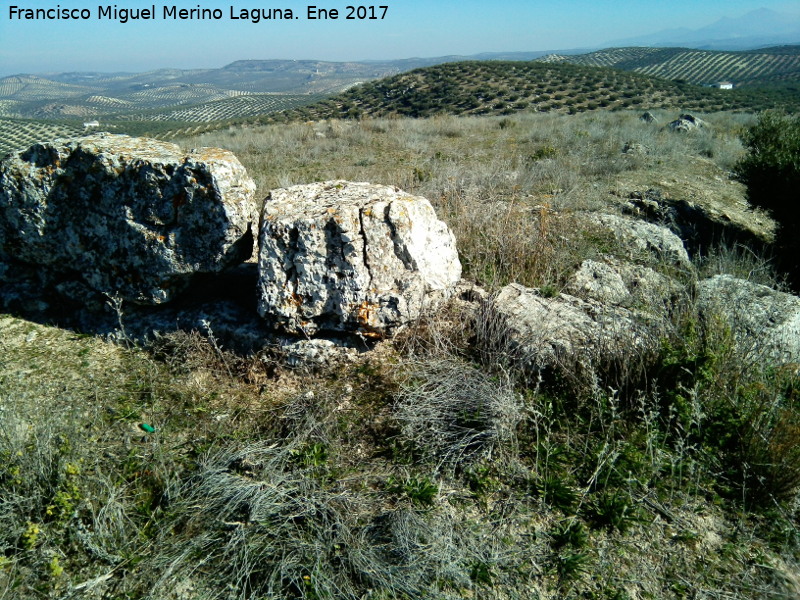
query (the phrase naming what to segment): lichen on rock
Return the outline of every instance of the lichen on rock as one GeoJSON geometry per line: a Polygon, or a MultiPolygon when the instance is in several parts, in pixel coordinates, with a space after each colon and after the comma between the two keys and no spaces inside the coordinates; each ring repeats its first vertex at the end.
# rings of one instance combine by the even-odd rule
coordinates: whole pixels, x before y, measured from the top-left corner
{"type": "Polygon", "coordinates": [[[362,183],[332,181],[291,187],[272,191],[265,204],[259,237],[259,313],[277,327],[294,334],[310,335],[322,330],[351,332],[370,337],[382,337],[420,316],[428,308],[449,297],[461,274],[454,236],[447,226],[437,218],[428,199],[410,195],[391,187],[362,183]]]}
{"type": "Polygon", "coordinates": [[[46,284],[55,286],[66,281],[77,281],[90,291],[141,304],[159,304],[169,301],[186,288],[195,273],[217,273],[246,259],[251,253],[258,212],[254,201],[255,185],[235,156],[226,150],[204,148],[185,153],[177,145],[156,140],[119,135],[99,134],[90,136],[36,144],[26,150],[6,157],[0,165],[0,261],[20,263],[40,272],[46,284]]]}
{"type": "Polygon", "coordinates": [[[540,290],[513,283],[503,288],[487,303],[478,324],[478,337],[481,345],[489,350],[490,355],[508,361],[534,378],[546,373],[554,373],[579,385],[592,385],[602,376],[629,369],[647,361],[657,349],[663,323],[658,317],[589,299],[584,300],[564,293],[548,298],[540,290]]]}

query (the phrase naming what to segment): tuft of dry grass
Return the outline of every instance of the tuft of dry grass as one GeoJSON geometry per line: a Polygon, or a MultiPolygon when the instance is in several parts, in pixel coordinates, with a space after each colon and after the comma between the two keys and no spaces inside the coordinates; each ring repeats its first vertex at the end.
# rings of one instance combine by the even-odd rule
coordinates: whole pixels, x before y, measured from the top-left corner
{"type": "Polygon", "coordinates": [[[452,360],[426,360],[412,366],[410,379],[400,390],[394,410],[394,417],[398,423],[402,439],[413,444],[424,457],[435,464],[437,469],[464,469],[479,458],[491,456],[493,450],[513,444],[516,429],[522,418],[522,402],[508,375],[490,376],[471,365],[452,360]]]}

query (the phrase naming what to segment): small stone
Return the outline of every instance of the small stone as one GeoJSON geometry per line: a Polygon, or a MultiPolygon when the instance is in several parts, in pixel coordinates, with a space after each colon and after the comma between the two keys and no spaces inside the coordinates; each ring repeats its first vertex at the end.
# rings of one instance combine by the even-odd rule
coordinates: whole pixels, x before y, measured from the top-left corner
{"type": "Polygon", "coordinates": [[[701,119],[690,114],[686,113],[687,114],[682,114],[675,120],[669,123],[667,126],[670,130],[678,132],[687,132],[706,127],[706,122],[701,119]]]}
{"type": "Polygon", "coordinates": [[[628,141],[624,145],[622,149],[622,154],[636,155],[643,156],[649,154],[649,149],[644,145],[640,143],[628,141]]]}

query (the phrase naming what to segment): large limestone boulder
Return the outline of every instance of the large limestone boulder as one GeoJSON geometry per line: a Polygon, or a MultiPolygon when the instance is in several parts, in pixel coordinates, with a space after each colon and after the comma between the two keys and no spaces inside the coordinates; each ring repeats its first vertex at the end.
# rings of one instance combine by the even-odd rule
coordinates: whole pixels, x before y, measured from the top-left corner
{"type": "Polygon", "coordinates": [[[553,297],[544,297],[540,291],[514,283],[504,287],[487,305],[485,313],[479,321],[479,340],[493,355],[503,357],[534,377],[548,373],[555,373],[560,377],[583,385],[596,383],[601,377],[610,377],[641,367],[657,351],[660,334],[659,321],[622,307],[612,306],[590,299],[585,300],[563,293],[553,297]]]}
{"type": "Polygon", "coordinates": [[[777,291],[771,288],[727,275],[718,275],[698,283],[698,303],[701,310],[709,317],[722,316],[731,330],[736,348],[744,360],[765,364],[783,364],[800,362],[800,297],[777,291]]]}
{"type": "Polygon", "coordinates": [[[706,122],[699,118],[689,113],[679,115],[679,118],[669,123],[667,126],[670,130],[678,132],[689,132],[697,129],[706,127],[706,122]]]}
{"type": "Polygon", "coordinates": [[[628,250],[630,260],[634,262],[648,262],[653,259],[685,269],[691,269],[691,262],[682,240],[674,233],[665,227],[637,219],[632,219],[612,214],[597,213],[592,216],[594,223],[611,231],[619,244],[628,250]]]}
{"type": "Polygon", "coordinates": [[[436,216],[429,200],[407,194],[394,188],[364,183],[333,181],[274,190],[267,199],[262,216],[259,257],[259,313],[276,326],[291,333],[309,335],[321,330],[352,332],[379,338],[417,318],[429,306],[450,296],[460,277],[461,269],[452,232],[436,216]]]}
{"type": "Polygon", "coordinates": [[[217,273],[246,259],[251,253],[258,211],[254,202],[255,184],[232,153],[211,147],[185,152],[172,143],[120,135],[99,134],[86,137],[36,144],[29,149],[6,157],[0,164],[0,261],[28,265],[47,286],[77,283],[95,292],[142,304],[159,304],[170,300],[183,290],[196,273],[217,273]]]}

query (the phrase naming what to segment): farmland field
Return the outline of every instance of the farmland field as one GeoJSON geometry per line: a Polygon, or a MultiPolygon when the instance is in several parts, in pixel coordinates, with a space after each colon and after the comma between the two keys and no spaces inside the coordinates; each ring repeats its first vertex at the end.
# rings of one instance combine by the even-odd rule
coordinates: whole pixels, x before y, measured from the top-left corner
{"type": "Polygon", "coordinates": [[[169,139],[184,135],[196,135],[240,121],[278,121],[399,116],[423,117],[444,114],[484,115],[535,112],[577,113],[589,111],[670,108],[703,111],[726,110],[756,111],[773,108],[794,111],[800,106],[797,84],[800,79],[800,53],[795,45],[748,52],[716,52],[675,48],[613,48],[580,55],[549,55],[533,61],[458,61],[459,56],[376,63],[336,63],[315,61],[244,60],[220,68],[191,70],[163,69],[146,73],[59,73],[46,76],[17,75],[0,79],[0,150],[5,151],[53,136],[76,135],[85,131],[84,122],[98,121],[100,130],[169,139]],[[697,85],[726,79],[732,81],[739,90],[713,90],[697,85]]]}
{"type": "Polygon", "coordinates": [[[162,111],[135,113],[128,115],[119,115],[114,121],[184,121],[188,123],[204,123],[260,115],[305,105],[321,99],[321,95],[271,94],[252,94],[235,96],[227,99],[208,102],[201,104],[162,111]]]}
{"type": "Polygon", "coordinates": [[[669,79],[680,79],[697,84],[710,84],[722,81],[732,81],[738,86],[751,86],[798,80],[800,76],[800,54],[791,51],[792,46],[756,51],[736,52],[697,50],[685,48],[613,48],[585,54],[568,56],[550,55],[540,59],[546,62],[568,62],[574,64],[609,67],[669,79]]]}
{"type": "Polygon", "coordinates": [[[34,142],[62,137],[71,137],[83,135],[85,130],[76,126],[51,123],[0,118],[0,154],[27,147],[34,142]]]}

